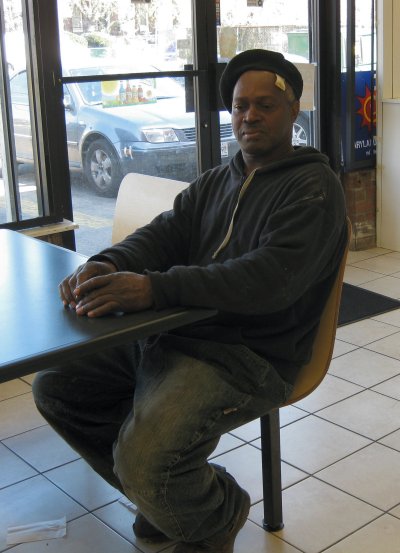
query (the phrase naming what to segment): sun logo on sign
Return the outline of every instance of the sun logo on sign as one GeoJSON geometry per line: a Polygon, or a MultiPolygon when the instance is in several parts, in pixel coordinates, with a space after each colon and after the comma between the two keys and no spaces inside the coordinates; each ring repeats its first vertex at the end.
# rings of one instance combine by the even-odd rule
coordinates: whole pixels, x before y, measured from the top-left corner
{"type": "Polygon", "coordinates": [[[370,132],[375,125],[376,123],[375,92],[372,99],[371,91],[368,85],[365,85],[365,96],[356,96],[356,97],[360,104],[360,108],[355,112],[361,116],[361,127],[367,127],[370,132]]]}

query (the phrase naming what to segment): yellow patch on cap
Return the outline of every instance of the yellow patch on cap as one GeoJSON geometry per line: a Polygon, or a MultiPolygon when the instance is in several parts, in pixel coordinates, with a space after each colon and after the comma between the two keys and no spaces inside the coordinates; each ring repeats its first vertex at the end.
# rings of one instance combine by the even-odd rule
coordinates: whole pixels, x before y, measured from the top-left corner
{"type": "Polygon", "coordinates": [[[276,78],[275,85],[283,91],[287,90],[286,89],[286,86],[285,79],[281,76],[277,74],[276,73],[276,78]]]}

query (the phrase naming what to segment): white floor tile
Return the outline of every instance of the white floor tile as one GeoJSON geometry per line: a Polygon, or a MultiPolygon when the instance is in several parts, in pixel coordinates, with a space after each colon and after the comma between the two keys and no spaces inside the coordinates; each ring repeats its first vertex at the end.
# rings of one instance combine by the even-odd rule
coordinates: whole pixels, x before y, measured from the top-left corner
{"type": "Polygon", "coordinates": [[[341,356],[349,352],[358,348],[356,345],[350,344],[346,342],[336,339],[335,342],[334,349],[332,357],[333,359],[339,356],[341,356]]]}
{"type": "Polygon", "coordinates": [[[318,418],[314,416],[310,416],[285,427],[281,431],[281,454],[284,461],[306,472],[311,474],[331,464],[361,448],[369,444],[369,440],[338,426],[318,418]]]}
{"type": "Polygon", "coordinates": [[[267,532],[259,526],[250,521],[248,521],[238,535],[235,544],[234,553],[286,553],[301,553],[299,550],[286,543],[272,533],[267,532]]]}
{"type": "Polygon", "coordinates": [[[252,441],[260,436],[260,422],[258,418],[246,424],[231,431],[232,435],[237,437],[246,442],[252,441]]]}
{"type": "Polygon", "coordinates": [[[325,553],[397,553],[399,550],[400,521],[389,515],[384,515],[342,541],[324,552],[325,553]]]}
{"type": "Polygon", "coordinates": [[[399,505],[395,507],[395,508],[390,511],[390,515],[391,514],[396,517],[400,519],[400,503],[399,505]]]}
{"type": "MultiPolygon", "coordinates": [[[[293,466],[283,461],[281,463],[281,477],[282,489],[292,486],[294,484],[303,480],[309,476],[306,472],[304,472],[293,466]]],[[[261,439],[258,439],[251,443],[252,446],[255,447],[261,451],[261,439]]]]}
{"type": "Polygon", "coordinates": [[[280,426],[282,427],[295,421],[308,416],[307,412],[297,407],[298,403],[297,402],[296,406],[290,405],[284,407],[280,409],[280,426]]]}
{"type": "MultiPolygon", "coordinates": [[[[262,528],[263,517],[260,426],[258,419],[222,437],[212,459],[225,467],[251,495],[253,505],[247,522],[236,540],[234,553],[399,553],[400,516],[400,308],[369,319],[339,327],[329,373],[316,391],[299,403],[280,409],[281,432],[283,504],[285,529],[272,535],[262,528]]],[[[140,553],[171,553],[175,545],[168,543],[153,545],[136,542],[132,529],[134,514],[116,500],[120,494],[96,475],[76,453],[49,427],[36,410],[31,394],[32,374],[0,385],[0,552],[7,550],[11,553],[140,553]],[[5,545],[5,533],[8,525],[56,518],[65,514],[68,520],[67,538],[19,545],[10,549],[5,545]],[[87,514],[87,510],[94,510],[94,516],[87,514]]],[[[391,297],[400,298],[400,253],[379,248],[349,253],[345,281],[391,297]]]]}
{"type": "Polygon", "coordinates": [[[165,542],[161,544],[149,544],[137,539],[133,532],[132,525],[135,519],[135,514],[125,507],[120,502],[116,501],[93,512],[93,514],[131,543],[135,545],[144,553],[154,553],[166,548],[172,542],[165,542]]]}
{"type": "Polygon", "coordinates": [[[22,378],[21,376],[21,380],[31,385],[32,385],[34,379],[36,375],[36,373],[34,373],[32,374],[23,376],[22,378]]]}
{"type": "Polygon", "coordinates": [[[0,402],[0,439],[4,439],[46,424],[46,422],[36,409],[31,393],[11,398],[0,402]]]}
{"type": "Polygon", "coordinates": [[[37,475],[36,471],[2,444],[0,444],[0,488],[5,487],[31,477],[37,475]]]}
{"type": "Polygon", "coordinates": [[[332,361],[329,370],[329,374],[339,377],[364,387],[370,387],[378,384],[388,379],[400,374],[400,360],[394,359],[371,351],[363,348],[360,348],[333,360],[332,361]]]}
{"type": "Polygon", "coordinates": [[[400,401],[400,375],[392,378],[372,388],[372,390],[383,394],[396,399],[400,401]]]}
{"type": "MultiPolygon", "coordinates": [[[[247,490],[250,495],[252,504],[263,499],[261,456],[261,451],[256,447],[249,444],[235,450],[215,458],[215,462],[224,466],[234,477],[243,488],[247,490]]],[[[285,487],[303,479],[307,475],[293,467],[285,466],[282,464],[282,485],[285,487]]]]}
{"type": "Polygon", "coordinates": [[[334,486],[385,511],[389,510],[398,504],[400,496],[400,453],[383,445],[374,443],[327,468],[316,474],[317,477],[334,486]]]}
{"type": "Polygon", "coordinates": [[[338,404],[326,408],[318,412],[318,416],[369,438],[373,440],[377,440],[398,429],[400,418],[400,402],[395,400],[368,390],[344,400],[338,404]]]}
{"type": "Polygon", "coordinates": [[[228,433],[222,436],[219,443],[217,447],[210,457],[212,459],[217,456],[234,449],[243,445],[243,441],[232,435],[228,433]]]}
{"type": "Polygon", "coordinates": [[[359,346],[365,346],[365,345],[400,331],[397,328],[391,325],[377,321],[367,319],[337,328],[337,338],[352,344],[359,346]]]}
{"type": "Polygon", "coordinates": [[[34,467],[41,472],[48,470],[77,459],[79,455],[71,449],[63,439],[59,437],[53,429],[47,425],[35,429],[5,440],[2,442],[8,447],[34,467]]]}
{"type": "Polygon", "coordinates": [[[327,374],[322,382],[315,391],[302,400],[296,403],[297,406],[302,409],[309,412],[315,412],[321,409],[337,402],[345,398],[355,394],[363,390],[360,386],[351,383],[331,375],[327,374]]]}
{"type": "Polygon", "coordinates": [[[381,277],[382,275],[376,272],[371,271],[366,269],[359,268],[354,266],[346,266],[344,277],[344,282],[354,285],[360,285],[372,281],[381,277]]]}
{"type": "MultiPolygon", "coordinates": [[[[392,433],[391,433],[379,440],[379,443],[383,444],[394,449],[395,449],[400,452],[400,430],[398,430],[392,433]]],[[[400,502],[400,496],[399,498],[399,504],[400,502]]]]}
{"type": "Polygon", "coordinates": [[[91,469],[91,468],[82,458],[47,472],[46,471],[45,476],[90,511],[109,503],[119,498],[122,494],[112,487],[91,469]]]}
{"type": "Polygon", "coordinates": [[[215,458],[215,462],[225,467],[233,476],[243,488],[247,490],[250,495],[252,503],[262,500],[262,480],[261,457],[261,452],[255,447],[247,444],[232,451],[219,456],[215,458]]]}
{"type": "MultiPolygon", "coordinates": [[[[275,534],[303,552],[312,553],[318,553],[375,519],[382,513],[378,510],[353,497],[311,477],[285,490],[283,496],[284,528],[275,534]]],[[[250,513],[251,520],[262,518],[262,508],[258,503],[250,513]]]]}
{"type": "Polygon", "coordinates": [[[400,360],[400,334],[399,332],[393,335],[388,336],[377,341],[369,344],[365,347],[368,349],[396,359],[400,360]]]}
{"type": "Polygon", "coordinates": [[[390,253],[385,254],[386,257],[392,257],[398,259],[400,259],[400,252],[392,251],[388,252],[390,253]]]}
{"type": "Polygon", "coordinates": [[[377,320],[389,324],[400,327],[400,309],[396,309],[373,317],[371,317],[375,320],[377,320]]]}
{"type": "Polygon", "coordinates": [[[366,283],[360,285],[360,287],[383,295],[397,299],[400,298],[400,279],[393,276],[387,276],[374,280],[372,280],[366,283]]]}
{"type": "Polygon", "coordinates": [[[387,275],[390,275],[399,271],[400,271],[400,260],[393,257],[383,256],[379,256],[360,261],[352,264],[355,267],[368,270],[387,275]]]}
{"type": "MultiPolygon", "coordinates": [[[[8,527],[43,521],[52,520],[66,516],[68,521],[78,517],[86,513],[84,509],[45,478],[40,475],[0,490],[0,551],[4,551],[6,547],[6,535],[8,527]]],[[[29,547],[22,551],[32,553],[29,547]]]]}
{"type": "Polygon", "coordinates": [[[31,391],[31,387],[26,383],[18,379],[5,382],[0,384],[0,401],[13,397],[28,393],[31,391]]]}
{"type": "Polygon", "coordinates": [[[139,553],[139,550],[109,528],[93,516],[89,514],[67,524],[67,535],[63,538],[52,540],[22,544],[12,549],[12,553],[139,553]]]}
{"type": "Polygon", "coordinates": [[[295,467],[284,462],[281,462],[281,469],[282,489],[285,489],[305,479],[309,476],[307,473],[302,471],[295,467]]]}
{"type": "Polygon", "coordinates": [[[362,260],[371,258],[383,255],[389,255],[395,253],[390,250],[382,248],[371,248],[366,250],[352,251],[348,252],[347,260],[347,264],[350,264],[358,262],[362,260]]]}

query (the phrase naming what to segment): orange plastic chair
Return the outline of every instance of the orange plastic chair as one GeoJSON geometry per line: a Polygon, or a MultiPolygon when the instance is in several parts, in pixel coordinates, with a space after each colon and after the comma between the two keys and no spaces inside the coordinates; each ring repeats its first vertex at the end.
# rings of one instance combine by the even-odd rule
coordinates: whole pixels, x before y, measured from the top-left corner
{"type": "MultiPolygon", "coordinates": [[[[351,223],[347,218],[348,232],[348,240],[338,273],[322,315],[314,342],[312,356],[309,362],[300,371],[293,391],[288,401],[282,407],[292,404],[304,398],[317,388],[327,373],[331,361],[335,340],[344,275],[351,234],[351,223]]],[[[280,441],[279,409],[276,409],[261,417],[261,440],[263,484],[264,514],[263,527],[268,531],[275,531],[283,528],[280,441]]]]}

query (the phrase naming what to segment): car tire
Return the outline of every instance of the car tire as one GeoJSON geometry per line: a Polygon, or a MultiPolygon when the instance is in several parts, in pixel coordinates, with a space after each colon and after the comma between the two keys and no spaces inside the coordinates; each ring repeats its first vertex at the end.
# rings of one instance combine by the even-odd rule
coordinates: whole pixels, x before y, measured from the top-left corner
{"type": "Polygon", "coordinates": [[[310,135],[310,128],[309,119],[300,113],[295,122],[293,126],[292,141],[293,146],[310,146],[311,142],[310,135]]]}
{"type": "Polygon", "coordinates": [[[122,178],[120,164],[114,149],[110,143],[104,139],[98,139],[91,143],[87,150],[83,161],[84,173],[87,180],[90,185],[96,192],[99,195],[107,197],[116,197],[122,178]]]}

